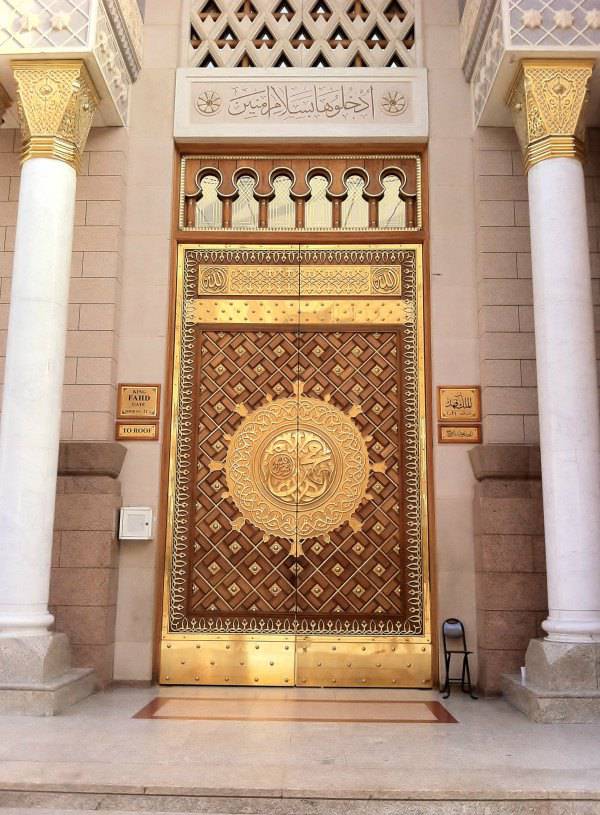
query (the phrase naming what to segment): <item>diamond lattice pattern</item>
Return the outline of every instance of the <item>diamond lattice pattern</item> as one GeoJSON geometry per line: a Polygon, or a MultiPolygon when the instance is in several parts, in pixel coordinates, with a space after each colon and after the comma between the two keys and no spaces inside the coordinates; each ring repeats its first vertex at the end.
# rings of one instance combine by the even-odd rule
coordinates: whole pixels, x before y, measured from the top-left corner
{"type": "Polygon", "coordinates": [[[258,618],[276,617],[281,630],[293,630],[295,619],[322,624],[328,619],[397,618],[404,614],[404,575],[400,430],[402,422],[398,372],[401,364],[401,336],[397,331],[369,332],[199,331],[197,353],[197,471],[190,565],[188,606],[190,615],[203,618],[203,628],[212,618],[221,630],[232,624],[239,629],[241,619],[254,628],[258,618]],[[298,379],[305,383],[305,394],[319,398],[330,395],[332,403],[344,410],[358,403],[364,410],[355,420],[363,435],[372,437],[368,444],[372,461],[388,461],[386,473],[373,473],[369,486],[371,498],[363,503],[357,513],[363,529],[355,533],[348,524],[331,533],[331,541],[307,540],[303,556],[296,564],[288,555],[289,543],[272,539],[265,542],[261,531],[246,523],[239,532],[230,525],[238,513],[232,501],[223,496],[227,489],[223,471],[210,471],[210,460],[225,460],[227,434],[232,435],[240,420],[234,406],[243,402],[250,411],[271,398],[290,396],[298,379]]]}
{"type": "Polygon", "coordinates": [[[306,3],[299,0],[243,0],[232,4],[224,0],[192,0],[191,9],[188,66],[193,67],[413,67],[420,65],[420,43],[415,29],[417,0],[316,0],[306,3]]]}

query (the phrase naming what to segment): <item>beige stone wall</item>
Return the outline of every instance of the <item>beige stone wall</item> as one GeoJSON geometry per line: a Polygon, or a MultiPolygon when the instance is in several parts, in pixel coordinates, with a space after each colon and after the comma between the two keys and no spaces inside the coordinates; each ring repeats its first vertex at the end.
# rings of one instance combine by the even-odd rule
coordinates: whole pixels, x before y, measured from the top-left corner
{"type": "MultiPolygon", "coordinates": [[[[90,135],[78,182],[70,299],[61,436],[64,440],[108,440],[114,437],[114,417],[117,332],[117,315],[120,292],[122,221],[127,136],[126,131],[114,128],[96,128],[90,135]]],[[[20,133],[13,129],[1,129],[0,134],[0,294],[0,360],[3,373],[20,176],[20,133]]]]}
{"type": "MultiPolygon", "coordinates": [[[[430,140],[429,146],[431,247],[430,251],[432,370],[432,386],[448,384],[478,384],[480,380],[477,302],[473,133],[469,91],[462,74],[459,59],[458,7],[447,0],[428,0],[424,4],[425,64],[429,70],[430,140]]],[[[464,621],[470,646],[475,647],[476,627],[473,512],[472,508],[474,479],[468,456],[468,448],[461,445],[438,445],[434,435],[435,543],[435,592],[437,599],[437,618],[433,623],[437,629],[446,617],[458,617],[464,621]]],[[[472,664],[476,676],[476,657],[472,664]]]]}
{"type": "MultiPolygon", "coordinates": [[[[479,128],[476,133],[476,176],[479,286],[479,318],[485,442],[491,444],[507,443],[536,444],[539,440],[528,211],[527,180],[523,173],[522,158],[513,128],[479,128]]],[[[588,159],[586,164],[592,268],[595,302],[600,304],[600,258],[598,242],[598,214],[600,206],[600,130],[591,130],[588,135],[588,159]]]]}
{"type": "MultiPolygon", "coordinates": [[[[173,126],[175,71],[178,61],[180,6],[179,0],[150,0],[146,4],[144,35],[144,68],[133,90],[129,132],[129,159],[127,167],[127,213],[124,222],[124,266],[118,356],[118,381],[166,383],[171,251],[172,190],[174,157],[173,126]]],[[[157,574],[157,534],[153,542],[122,543],[120,550],[115,665],[115,678],[125,680],[149,679],[151,675],[157,574]]],[[[160,503],[160,445],[156,443],[130,443],[121,476],[124,504],[151,506],[157,517],[160,503]]],[[[163,413],[169,407],[163,403],[163,413]]]]}
{"type": "Polygon", "coordinates": [[[500,692],[503,673],[519,674],[521,666],[525,664],[525,653],[531,638],[544,636],[540,625],[547,615],[546,571],[541,483],[540,451],[532,446],[495,444],[474,448],[470,456],[477,481],[474,506],[475,526],[475,556],[479,669],[478,684],[480,693],[495,694],[500,692]]]}

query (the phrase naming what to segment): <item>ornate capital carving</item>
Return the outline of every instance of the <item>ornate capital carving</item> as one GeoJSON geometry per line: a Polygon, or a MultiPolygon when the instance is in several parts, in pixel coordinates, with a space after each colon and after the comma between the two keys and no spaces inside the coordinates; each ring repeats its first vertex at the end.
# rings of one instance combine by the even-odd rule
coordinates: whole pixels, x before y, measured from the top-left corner
{"type": "Polygon", "coordinates": [[[12,105],[12,101],[8,94],[2,85],[0,83],[0,124],[4,124],[4,118],[7,111],[12,105]]]}
{"type": "Polygon", "coordinates": [[[99,99],[92,80],[82,60],[14,61],[12,66],[17,88],[17,107],[23,138],[22,162],[35,157],[52,158],[66,162],[78,170],[81,158],[99,99]]]}
{"type": "Polygon", "coordinates": [[[507,99],[507,103],[511,109],[516,130],[523,152],[526,171],[539,162],[550,158],[565,157],[583,159],[585,130],[583,112],[587,96],[587,89],[594,65],[594,60],[551,60],[541,59],[537,60],[523,60],[507,99]]]}

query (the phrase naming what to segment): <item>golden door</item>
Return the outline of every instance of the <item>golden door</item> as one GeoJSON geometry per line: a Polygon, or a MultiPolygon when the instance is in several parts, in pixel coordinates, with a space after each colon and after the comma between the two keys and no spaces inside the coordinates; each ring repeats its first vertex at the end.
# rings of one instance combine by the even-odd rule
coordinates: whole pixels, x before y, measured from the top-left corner
{"type": "Polygon", "coordinates": [[[179,258],[169,493],[169,513],[160,682],[176,684],[431,687],[432,680],[427,514],[427,462],[424,369],[424,336],[421,250],[420,246],[201,246],[181,246],[179,258]]]}

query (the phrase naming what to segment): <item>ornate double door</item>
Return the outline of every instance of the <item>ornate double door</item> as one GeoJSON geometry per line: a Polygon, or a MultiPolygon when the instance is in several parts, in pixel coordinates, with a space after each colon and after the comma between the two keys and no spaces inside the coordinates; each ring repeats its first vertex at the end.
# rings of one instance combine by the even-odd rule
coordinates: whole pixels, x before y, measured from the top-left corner
{"type": "Polygon", "coordinates": [[[175,339],[168,533],[160,676],[166,684],[427,687],[432,684],[427,525],[427,465],[421,248],[417,246],[193,246],[180,246],[175,339]]]}

